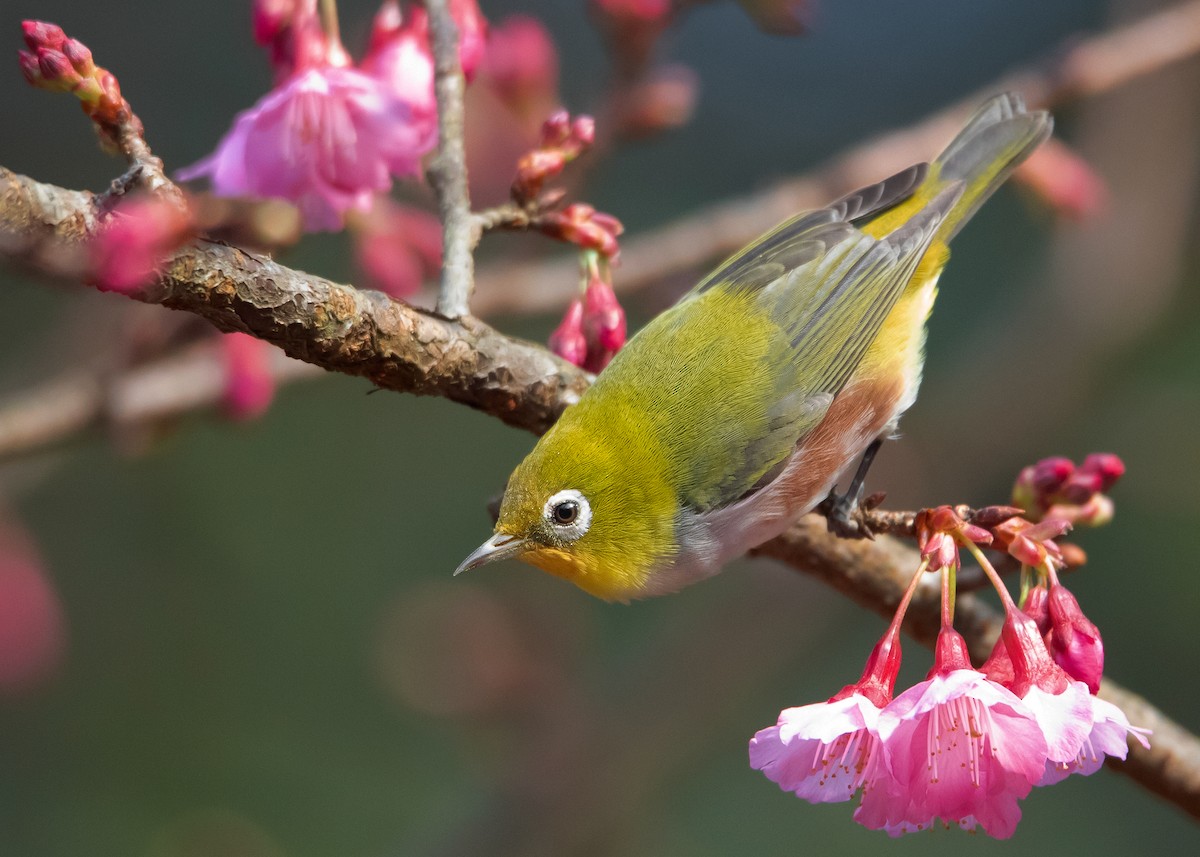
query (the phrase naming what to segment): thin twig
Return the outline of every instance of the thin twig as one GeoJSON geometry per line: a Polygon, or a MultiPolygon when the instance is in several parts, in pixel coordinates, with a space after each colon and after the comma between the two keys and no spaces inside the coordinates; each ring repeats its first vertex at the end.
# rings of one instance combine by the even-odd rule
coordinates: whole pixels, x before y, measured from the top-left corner
{"type": "Polygon", "coordinates": [[[459,33],[446,0],[425,0],[429,18],[435,67],[435,91],[438,110],[439,141],[436,154],[428,168],[428,179],[436,197],[443,230],[443,267],[436,311],[447,318],[456,319],[468,316],[470,298],[474,285],[474,263],[472,251],[478,240],[479,228],[471,213],[465,159],[463,102],[465,83],[459,56],[459,33]]]}

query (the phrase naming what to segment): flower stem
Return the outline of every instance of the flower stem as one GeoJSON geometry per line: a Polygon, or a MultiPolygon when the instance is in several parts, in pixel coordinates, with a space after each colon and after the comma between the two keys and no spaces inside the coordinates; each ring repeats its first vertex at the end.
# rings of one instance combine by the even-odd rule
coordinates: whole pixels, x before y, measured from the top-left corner
{"type": "Polygon", "coordinates": [[[912,598],[923,574],[928,570],[929,558],[923,558],[916,572],[902,596],[892,620],[884,636],[893,636],[897,635],[912,598]]]}
{"type": "Polygon", "coordinates": [[[971,541],[964,539],[960,542],[968,549],[998,592],[1002,603],[1006,611],[1015,610],[1016,606],[1011,596],[998,573],[979,548],[971,541]]]}
{"type": "Polygon", "coordinates": [[[336,0],[320,0],[320,11],[322,26],[328,41],[332,44],[340,44],[340,30],[337,6],[336,0]]]}

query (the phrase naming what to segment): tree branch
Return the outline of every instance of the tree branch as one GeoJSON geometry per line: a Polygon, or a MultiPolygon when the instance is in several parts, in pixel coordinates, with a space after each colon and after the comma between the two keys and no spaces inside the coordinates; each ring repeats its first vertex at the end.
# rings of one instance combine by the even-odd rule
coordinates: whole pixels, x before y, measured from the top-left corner
{"type": "Polygon", "coordinates": [[[428,179],[436,198],[443,229],[443,267],[437,305],[438,313],[453,320],[469,315],[469,301],[474,285],[474,267],[473,250],[479,239],[479,227],[471,213],[468,189],[464,137],[464,112],[463,103],[465,83],[459,56],[459,33],[446,0],[424,0],[428,12],[435,67],[434,85],[438,111],[439,138],[437,152],[428,169],[428,179]]]}

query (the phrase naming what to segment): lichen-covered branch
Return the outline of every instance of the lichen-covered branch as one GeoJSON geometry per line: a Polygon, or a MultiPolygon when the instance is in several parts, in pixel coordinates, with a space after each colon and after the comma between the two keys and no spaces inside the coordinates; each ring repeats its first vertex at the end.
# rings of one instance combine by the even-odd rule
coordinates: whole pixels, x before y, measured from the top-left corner
{"type": "MultiPolygon", "coordinates": [[[[266,258],[220,244],[202,242],[176,253],[164,266],[157,281],[134,296],[141,300],[191,312],[207,319],[221,330],[246,332],[280,347],[286,354],[330,370],[367,377],[380,387],[418,394],[439,395],[483,411],[513,425],[540,433],[550,426],[563,406],[580,395],[590,381],[587,374],[535,345],[502,334],[470,316],[456,321],[410,307],[378,292],[360,290],[284,267],[266,258]]],[[[95,225],[93,196],[44,185],[0,168],[0,234],[19,235],[28,247],[25,258],[39,259],[36,248],[44,244],[68,248],[83,240],[95,225]]]]}

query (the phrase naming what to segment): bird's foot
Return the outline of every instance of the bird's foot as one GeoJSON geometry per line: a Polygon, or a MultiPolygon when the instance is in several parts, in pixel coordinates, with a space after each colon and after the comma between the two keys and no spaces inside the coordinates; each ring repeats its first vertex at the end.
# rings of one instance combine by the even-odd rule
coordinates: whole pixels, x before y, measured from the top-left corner
{"type": "Polygon", "coordinates": [[[828,531],[841,538],[873,540],[875,535],[866,514],[881,504],[886,495],[882,492],[877,492],[863,499],[863,487],[861,483],[844,494],[838,494],[834,489],[817,509],[826,517],[828,531]]]}

